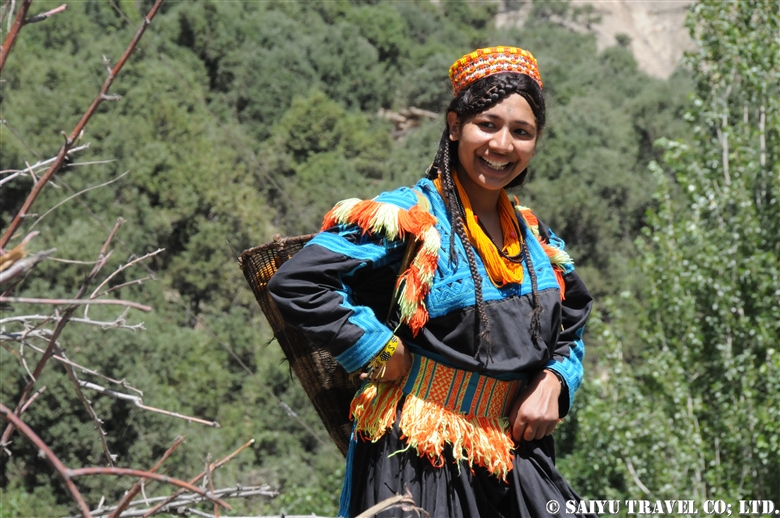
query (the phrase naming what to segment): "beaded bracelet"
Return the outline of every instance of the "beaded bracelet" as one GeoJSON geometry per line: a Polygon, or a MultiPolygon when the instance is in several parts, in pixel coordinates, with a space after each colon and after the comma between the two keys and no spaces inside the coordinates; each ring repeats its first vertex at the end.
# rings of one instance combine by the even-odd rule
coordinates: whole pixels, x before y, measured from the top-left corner
{"type": "Polygon", "coordinates": [[[374,379],[383,378],[385,371],[387,362],[396,350],[399,344],[399,340],[394,334],[391,339],[387,343],[381,352],[368,363],[366,370],[369,379],[374,379]],[[378,374],[374,377],[374,373],[378,368],[379,370],[378,374]]]}

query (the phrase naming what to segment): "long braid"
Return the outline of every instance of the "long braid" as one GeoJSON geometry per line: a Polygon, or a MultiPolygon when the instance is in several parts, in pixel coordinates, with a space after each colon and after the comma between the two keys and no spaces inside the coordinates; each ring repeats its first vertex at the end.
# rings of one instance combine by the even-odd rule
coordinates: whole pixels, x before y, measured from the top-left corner
{"type": "Polygon", "coordinates": [[[531,279],[532,289],[532,304],[531,327],[532,341],[535,347],[540,350],[543,348],[539,345],[541,340],[541,315],[544,310],[539,298],[538,289],[538,285],[536,273],[531,257],[528,246],[527,239],[522,239],[522,251],[526,261],[526,265],[531,279]]]}
{"type": "Polygon", "coordinates": [[[460,239],[464,247],[475,289],[477,319],[475,323],[475,334],[477,345],[475,359],[477,359],[482,349],[483,340],[487,342],[488,361],[492,361],[492,350],[489,331],[490,326],[484,306],[484,300],[482,288],[482,279],[478,269],[475,255],[467,234],[464,222],[465,213],[453,179],[453,149],[457,145],[449,139],[449,131],[445,127],[434,162],[433,167],[441,180],[444,193],[444,197],[448,207],[449,220],[451,231],[449,252],[450,260],[453,266],[457,266],[459,258],[455,244],[455,234],[460,239]]]}

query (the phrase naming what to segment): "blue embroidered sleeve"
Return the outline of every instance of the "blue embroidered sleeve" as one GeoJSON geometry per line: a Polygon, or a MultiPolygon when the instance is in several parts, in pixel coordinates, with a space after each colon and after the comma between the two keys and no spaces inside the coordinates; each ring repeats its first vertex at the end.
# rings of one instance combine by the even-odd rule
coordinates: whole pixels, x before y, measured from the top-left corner
{"type": "MultiPolygon", "coordinates": [[[[284,319],[303,332],[314,345],[327,349],[349,373],[360,369],[382,350],[394,333],[385,325],[383,317],[388,313],[394,283],[403,251],[404,241],[398,239],[391,241],[381,235],[364,232],[355,225],[341,225],[318,234],[299,252],[280,267],[269,282],[268,289],[284,319]]],[[[378,196],[375,200],[406,208],[416,203],[417,197],[408,187],[378,196]]]]}
{"type": "MultiPolygon", "coordinates": [[[[592,298],[584,284],[575,271],[572,263],[563,266],[565,293],[565,297],[562,301],[561,320],[562,327],[554,353],[553,358],[549,360],[545,367],[553,371],[564,381],[565,385],[559,405],[561,417],[565,416],[573,405],[576,392],[582,383],[583,375],[583,359],[585,351],[585,346],[582,338],[586,322],[592,308],[592,298]]],[[[565,245],[562,240],[544,225],[540,223],[540,231],[552,246],[563,250],[565,245]]]]}

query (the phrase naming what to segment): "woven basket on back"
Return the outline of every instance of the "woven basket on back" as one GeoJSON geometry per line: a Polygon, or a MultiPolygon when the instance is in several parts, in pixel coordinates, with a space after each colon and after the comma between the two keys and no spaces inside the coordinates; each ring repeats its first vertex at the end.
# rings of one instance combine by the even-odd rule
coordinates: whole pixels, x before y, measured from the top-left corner
{"type": "Polygon", "coordinates": [[[285,322],[267,290],[267,283],[280,266],[297,252],[312,238],[314,234],[282,238],[277,235],[272,242],[243,251],[239,259],[239,266],[243,272],[285,355],[331,437],[343,454],[347,452],[352,425],[349,419],[349,409],[351,401],[359,385],[359,381],[350,379],[348,374],[328,351],[315,347],[297,330],[285,322]]]}

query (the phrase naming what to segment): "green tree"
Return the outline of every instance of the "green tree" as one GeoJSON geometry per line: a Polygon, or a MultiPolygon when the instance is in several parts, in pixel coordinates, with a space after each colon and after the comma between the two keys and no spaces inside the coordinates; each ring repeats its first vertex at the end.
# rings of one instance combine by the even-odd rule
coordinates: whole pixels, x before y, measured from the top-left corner
{"type": "Polygon", "coordinates": [[[704,0],[693,7],[687,22],[698,48],[686,57],[698,85],[687,117],[694,140],[688,144],[662,139],[663,162],[651,165],[658,183],[658,209],[652,212],[640,246],[642,254],[640,264],[647,283],[631,316],[606,303],[607,324],[596,321],[597,338],[604,340],[606,356],[599,359],[595,379],[586,385],[587,403],[577,415],[577,452],[564,461],[564,468],[588,495],[597,496],[707,499],[780,499],[780,305],[780,120],[780,7],[776,2],[745,0],[725,3],[714,0],[704,0]],[[624,358],[625,323],[638,318],[646,349],[624,358]]]}

